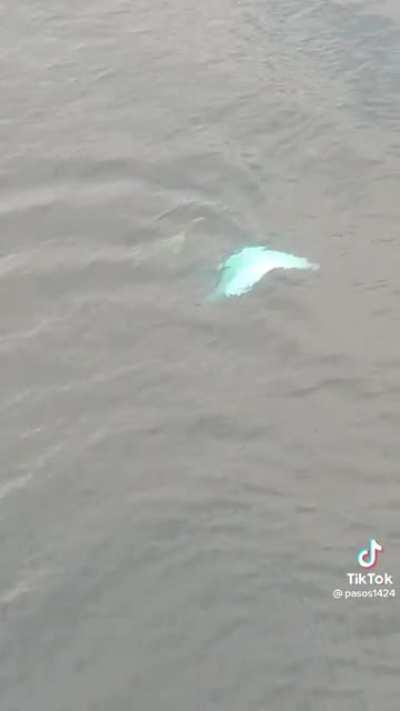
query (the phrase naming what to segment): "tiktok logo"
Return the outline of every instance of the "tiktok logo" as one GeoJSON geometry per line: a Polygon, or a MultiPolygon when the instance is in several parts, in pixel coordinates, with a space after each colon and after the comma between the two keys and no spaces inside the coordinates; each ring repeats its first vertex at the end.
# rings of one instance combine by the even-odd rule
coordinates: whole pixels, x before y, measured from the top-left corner
{"type": "Polygon", "coordinates": [[[360,549],[357,555],[357,560],[359,565],[364,568],[369,569],[374,567],[377,563],[378,557],[378,552],[383,552],[383,547],[374,539],[370,539],[368,547],[360,549]]]}

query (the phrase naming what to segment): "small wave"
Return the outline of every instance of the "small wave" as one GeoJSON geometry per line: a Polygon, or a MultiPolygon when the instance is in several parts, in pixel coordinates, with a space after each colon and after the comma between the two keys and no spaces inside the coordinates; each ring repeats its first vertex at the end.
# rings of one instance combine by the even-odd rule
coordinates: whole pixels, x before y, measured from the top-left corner
{"type": "Polygon", "coordinates": [[[0,485],[0,501],[1,501],[14,492],[21,489],[25,487],[32,478],[32,474],[28,474],[19,477],[11,481],[6,482],[0,485]]]}

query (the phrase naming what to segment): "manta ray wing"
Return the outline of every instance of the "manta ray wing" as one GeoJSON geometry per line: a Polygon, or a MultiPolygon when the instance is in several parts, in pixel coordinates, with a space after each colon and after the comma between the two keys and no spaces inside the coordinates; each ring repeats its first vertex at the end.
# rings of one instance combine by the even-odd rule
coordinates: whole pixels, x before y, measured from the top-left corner
{"type": "Polygon", "coordinates": [[[270,250],[266,247],[258,246],[254,247],[247,247],[235,253],[218,267],[221,274],[219,281],[213,295],[213,299],[243,295],[249,292],[261,279],[267,273],[275,269],[317,269],[318,265],[311,263],[308,259],[287,253],[270,250]]]}

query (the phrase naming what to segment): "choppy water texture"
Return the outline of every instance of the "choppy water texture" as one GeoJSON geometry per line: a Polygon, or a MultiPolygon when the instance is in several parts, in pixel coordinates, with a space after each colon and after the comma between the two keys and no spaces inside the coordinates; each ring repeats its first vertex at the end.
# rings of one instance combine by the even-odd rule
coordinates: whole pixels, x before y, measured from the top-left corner
{"type": "Polygon", "coordinates": [[[162,2],[94,0],[87,2],[4,2],[0,6],[0,392],[0,706],[3,711],[129,710],[286,711],[398,711],[398,599],[333,600],[332,589],[346,588],[346,572],[357,570],[356,552],[374,537],[385,547],[377,567],[396,577],[399,557],[399,223],[400,10],[397,2],[334,2],[330,0],[241,0],[162,2]],[[308,258],[322,265],[318,273],[275,272],[228,308],[199,306],[215,285],[216,265],[248,243],[308,258]]]}

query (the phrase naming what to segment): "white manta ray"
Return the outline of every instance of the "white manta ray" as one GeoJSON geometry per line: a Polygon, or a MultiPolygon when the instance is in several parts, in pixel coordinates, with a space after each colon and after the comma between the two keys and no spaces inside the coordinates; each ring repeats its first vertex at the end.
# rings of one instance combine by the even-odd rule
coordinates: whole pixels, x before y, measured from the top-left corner
{"type": "Polygon", "coordinates": [[[319,266],[305,258],[292,255],[288,253],[271,250],[263,246],[245,247],[231,256],[219,266],[221,277],[214,292],[210,296],[211,300],[227,297],[240,296],[249,292],[262,277],[269,272],[276,269],[286,269],[317,270],[319,266]]]}

